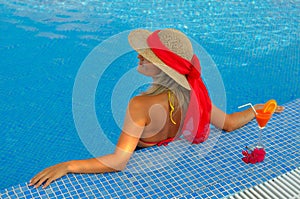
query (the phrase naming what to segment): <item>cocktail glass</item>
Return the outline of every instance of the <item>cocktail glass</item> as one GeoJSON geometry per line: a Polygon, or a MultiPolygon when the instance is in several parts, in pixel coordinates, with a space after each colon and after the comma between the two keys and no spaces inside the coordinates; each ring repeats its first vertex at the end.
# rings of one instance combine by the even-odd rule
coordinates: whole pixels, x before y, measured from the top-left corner
{"type": "Polygon", "coordinates": [[[252,146],[248,147],[250,150],[254,150],[256,148],[264,148],[264,145],[262,143],[262,132],[265,127],[272,116],[272,113],[270,112],[264,112],[263,110],[263,106],[257,106],[256,109],[256,113],[255,117],[258,124],[259,130],[258,140],[257,143],[252,146]]]}

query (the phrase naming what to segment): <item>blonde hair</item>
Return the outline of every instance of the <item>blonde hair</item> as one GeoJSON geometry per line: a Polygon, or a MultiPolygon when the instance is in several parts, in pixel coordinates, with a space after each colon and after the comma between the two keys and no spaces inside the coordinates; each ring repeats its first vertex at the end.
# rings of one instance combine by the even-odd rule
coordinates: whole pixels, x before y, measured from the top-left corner
{"type": "MultiPolygon", "coordinates": [[[[190,91],[180,85],[165,73],[162,71],[152,79],[154,79],[154,80],[151,86],[144,92],[140,94],[142,95],[146,95],[151,96],[158,95],[162,93],[170,91],[175,95],[178,102],[178,104],[177,104],[181,109],[181,124],[183,124],[183,119],[185,118],[185,114],[187,110],[190,99],[190,91]]],[[[174,108],[177,112],[178,108],[178,107],[174,108]]]]}

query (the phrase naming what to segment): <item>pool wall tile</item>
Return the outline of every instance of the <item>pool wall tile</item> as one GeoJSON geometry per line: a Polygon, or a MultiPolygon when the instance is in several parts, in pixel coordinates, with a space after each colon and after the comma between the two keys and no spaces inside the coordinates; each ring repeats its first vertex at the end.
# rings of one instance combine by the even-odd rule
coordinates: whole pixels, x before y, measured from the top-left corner
{"type": "Polygon", "coordinates": [[[300,166],[300,155],[299,157],[300,146],[299,142],[300,116],[299,110],[300,104],[300,98],[289,103],[285,104],[285,111],[280,114],[274,114],[263,133],[263,141],[266,147],[267,154],[264,162],[256,164],[245,164],[241,159],[243,156],[241,152],[245,150],[245,146],[254,143],[257,139],[258,128],[255,119],[242,128],[230,133],[220,132],[218,129],[212,128],[209,139],[204,143],[197,145],[190,145],[183,139],[169,144],[169,146],[147,148],[136,152],[131,159],[125,171],[116,173],[98,174],[69,174],[54,182],[47,189],[29,187],[27,183],[20,184],[0,191],[0,198],[122,198],[186,198],[223,198],[266,181],[293,170],[300,166]]]}

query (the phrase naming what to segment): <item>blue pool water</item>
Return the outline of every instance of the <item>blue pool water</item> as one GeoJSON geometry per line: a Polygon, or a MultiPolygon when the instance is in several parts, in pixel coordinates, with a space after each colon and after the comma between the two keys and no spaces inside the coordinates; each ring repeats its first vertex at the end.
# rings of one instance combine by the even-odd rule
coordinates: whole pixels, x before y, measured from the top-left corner
{"type": "MultiPolygon", "coordinates": [[[[60,2],[10,1],[0,0],[1,15],[0,36],[0,110],[1,124],[0,152],[1,162],[0,189],[27,181],[40,170],[56,163],[73,159],[80,159],[92,157],[82,142],[75,127],[72,111],[72,97],[75,78],[82,63],[92,50],[102,42],[121,32],[137,28],[163,28],[170,27],[179,29],[199,43],[210,55],[216,64],[223,80],[226,92],[227,112],[237,111],[237,106],[248,102],[259,103],[274,97],[281,104],[300,97],[299,68],[299,1],[225,1],[133,1],[129,2],[115,1],[111,2],[83,1],[60,2]]],[[[105,132],[110,132],[106,135],[113,143],[117,140],[120,130],[113,117],[110,103],[113,87],[124,73],[136,66],[135,52],[131,52],[121,57],[105,71],[96,91],[96,110],[98,119],[102,121],[105,132]],[[114,69],[119,63],[122,67],[114,69]]]]}

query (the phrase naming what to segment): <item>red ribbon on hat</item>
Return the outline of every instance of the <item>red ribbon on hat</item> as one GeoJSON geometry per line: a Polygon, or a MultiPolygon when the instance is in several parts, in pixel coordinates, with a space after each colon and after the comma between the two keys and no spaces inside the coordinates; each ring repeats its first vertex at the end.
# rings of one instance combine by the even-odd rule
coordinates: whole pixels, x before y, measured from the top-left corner
{"type": "Polygon", "coordinates": [[[156,56],[168,66],[175,70],[179,73],[186,76],[188,82],[191,88],[190,96],[190,100],[187,112],[185,118],[182,131],[186,139],[193,143],[197,144],[205,141],[208,137],[210,129],[211,101],[207,90],[205,85],[202,80],[201,75],[201,70],[200,63],[198,57],[194,54],[191,61],[185,59],[178,55],[174,53],[163,44],[160,39],[158,34],[161,30],[157,30],[150,35],[147,39],[147,42],[150,48],[156,56]]]}

